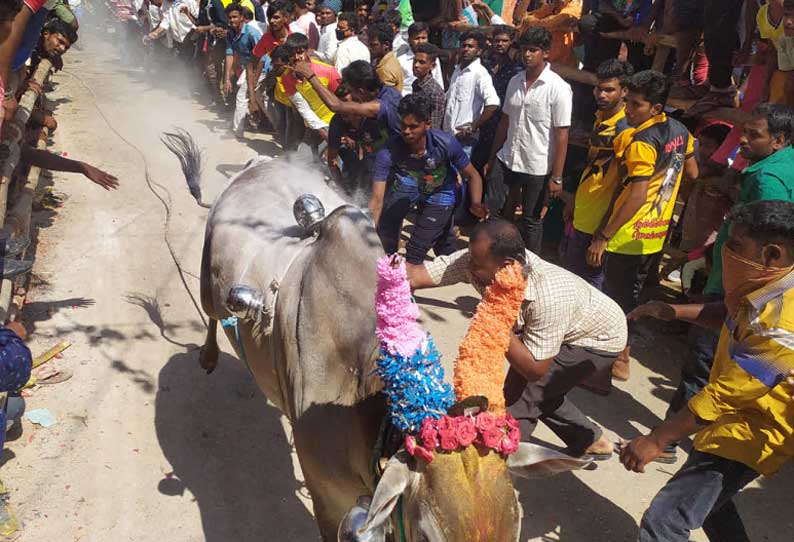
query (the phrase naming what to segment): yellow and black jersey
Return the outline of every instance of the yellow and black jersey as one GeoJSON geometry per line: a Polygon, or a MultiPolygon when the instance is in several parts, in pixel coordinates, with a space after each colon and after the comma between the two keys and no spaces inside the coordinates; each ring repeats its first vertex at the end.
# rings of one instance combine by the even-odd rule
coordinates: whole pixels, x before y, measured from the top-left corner
{"type": "Polygon", "coordinates": [[[638,182],[648,182],[647,199],[638,212],[612,237],[606,249],[610,252],[631,255],[653,254],[662,250],[670,223],[686,160],[694,154],[694,138],[683,124],[660,113],[635,129],[623,153],[619,158],[619,175],[622,182],[622,190],[615,202],[614,209],[618,209],[628,198],[628,185],[638,182]]]}
{"type": "Polygon", "coordinates": [[[606,119],[602,119],[600,110],[596,114],[596,118],[589,141],[588,164],[582,174],[575,198],[573,224],[576,229],[584,233],[593,234],[600,225],[604,215],[607,211],[619,177],[617,164],[614,159],[616,152],[621,152],[630,139],[631,130],[625,118],[625,109],[621,108],[618,113],[606,119]]]}

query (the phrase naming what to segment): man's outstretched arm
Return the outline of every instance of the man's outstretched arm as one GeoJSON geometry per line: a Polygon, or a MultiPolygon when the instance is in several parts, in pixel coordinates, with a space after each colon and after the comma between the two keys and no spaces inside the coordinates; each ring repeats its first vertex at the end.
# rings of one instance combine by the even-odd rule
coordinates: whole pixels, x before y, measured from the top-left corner
{"type": "Polygon", "coordinates": [[[26,145],[21,147],[21,158],[32,165],[52,171],[80,173],[103,188],[109,190],[118,188],[119,183],[116,177],[84,162],[68,159],[45,150],[35,149],[26,145]]]}

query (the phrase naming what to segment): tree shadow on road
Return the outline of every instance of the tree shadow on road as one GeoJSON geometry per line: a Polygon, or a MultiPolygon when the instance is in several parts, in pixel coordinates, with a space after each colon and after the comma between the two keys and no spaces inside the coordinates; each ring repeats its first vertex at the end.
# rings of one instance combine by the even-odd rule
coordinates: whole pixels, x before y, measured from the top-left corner
{"type": "Polygon", "coordinates": [[[297,498],[297,492],[306,493],[303,485],[295,478],[290,454],[292,449],[281,426],[279,411],[269,405],[242,363],[223,352],[217,368],[209,377],[198,366],[196,351],[173,355],[159,373],[155,423],[159,443],[173,471],[165,474],[157,489],[164,495],[182,495],[186,489],[194,496],[200,510],[206,542],[252,542],[262,540],[317,540],[318,532],[312,516],[297,498]]]}

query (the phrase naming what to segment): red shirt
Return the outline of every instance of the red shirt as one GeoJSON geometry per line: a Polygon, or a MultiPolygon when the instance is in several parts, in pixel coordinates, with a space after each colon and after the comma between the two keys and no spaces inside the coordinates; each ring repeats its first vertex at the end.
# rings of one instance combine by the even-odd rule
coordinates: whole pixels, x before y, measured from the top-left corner
{"type": "Polygon", "coordinates": [[[43,7],[47,0],[24,0],[24,4],[35,14],[43,7]]]}
{"type": "Polygon", "coordinates": [[[287,33],[283,40],[277,40],[270,30],[264,33],[262,37],[253,50],[253,55],[260,58],[271,53],[276,47],[284,44],[286,40],[286,36],[288,36],[292,33],[287,27],[287,33]]]}
{"type": "MultiPolygon", "coordinates": [[[[328,89],[332,92],[336,91],[341,81],[341,77],[334,67],[314,59],[311,59],[311,67],[313,72],[328,89]]],[[[287,96],[292,96],[298,91],[297,86],[302,83],[289,71],[282,76],[282,80],[287,96]]]]}

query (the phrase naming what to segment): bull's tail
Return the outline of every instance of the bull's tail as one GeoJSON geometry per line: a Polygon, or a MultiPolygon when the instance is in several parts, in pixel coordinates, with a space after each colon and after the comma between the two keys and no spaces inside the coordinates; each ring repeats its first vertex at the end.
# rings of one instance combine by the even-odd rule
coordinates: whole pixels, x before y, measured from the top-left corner
{"type": "Polygon", "coordinates": [[[204,203],[202,200],[201,187],[201,180],[203,167],[201,150],[190,134],[185,130],[178,127],[174,129],[174,133],[164,132],[161,136],[161,140],[166,147],[178,158],[190,192],[197,202],[201,207],[210,208],[211,204],[204,203]]]}

